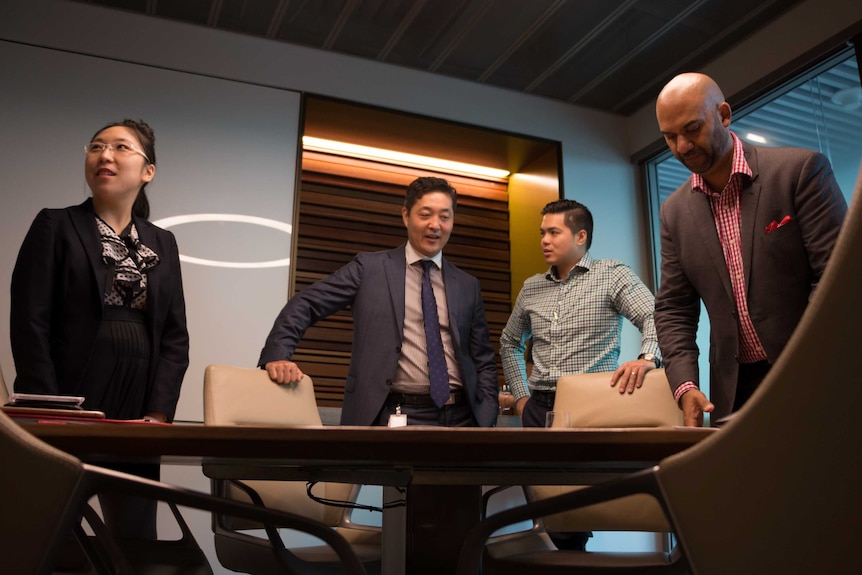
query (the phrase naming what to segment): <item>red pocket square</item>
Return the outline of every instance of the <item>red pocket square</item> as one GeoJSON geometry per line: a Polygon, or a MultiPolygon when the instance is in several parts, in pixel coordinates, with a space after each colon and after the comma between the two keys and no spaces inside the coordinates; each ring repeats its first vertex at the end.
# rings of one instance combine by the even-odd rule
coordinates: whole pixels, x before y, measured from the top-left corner
{"type": "Polygon", "coordinates": [[[789,215],[787,215],[782,218],[780,222],[774,220],[767,225],[765,229],[765,233],[768,234],[790,222],[793,218],[789,215]]]}

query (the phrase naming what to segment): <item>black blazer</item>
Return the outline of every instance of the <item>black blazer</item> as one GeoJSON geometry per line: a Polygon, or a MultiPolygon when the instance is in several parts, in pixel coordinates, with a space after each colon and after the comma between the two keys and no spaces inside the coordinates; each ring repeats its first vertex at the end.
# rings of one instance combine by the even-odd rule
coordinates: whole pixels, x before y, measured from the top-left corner
{"type": "MultiPolygon", "coordinates": [[[[14,385],[15,392],[86,395],[87,382],[82,381],[102,318],[106,278],[105,267],[101,260],[101,244],[91,198],[79,205],[63,209],[44,209],[37,215],[21,247],[12,277],[11,294],[11,344],[17,375],[14,385]]],[[[178,249],[173,234],[139,218],[132,217],[141,241],[160,256],[160,264],[148,272],[148,302],[147,323],[152,349],[149,366],[149,385],[145,412],[161,412],[173,419],[183,377],[188,365],[189,344],[178,249]]]]}

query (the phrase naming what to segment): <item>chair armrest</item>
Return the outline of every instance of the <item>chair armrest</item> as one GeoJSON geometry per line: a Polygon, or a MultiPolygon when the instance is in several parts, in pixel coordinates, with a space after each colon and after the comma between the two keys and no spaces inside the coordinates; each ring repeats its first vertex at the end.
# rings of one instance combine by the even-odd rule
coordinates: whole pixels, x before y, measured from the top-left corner
{"type": "MultiPolygon", "coordinates": [[[[482,497],[481,519],[488,517],[488,509],[491,499],[495,496],[511,489],[520,489],[523,493],[525,501],[529,502],[529,492],[525,485],[500,485],[487,490],[482,497]]],[[[517,531],[518,534],[535,533],[543,532],[544,528],[540,518],[533,518],[532,524],[530,528],[517,531]]],[[[495,537],[496,540],[501,537],[505,537],[505,535],[495,537]]]]}
{"type": "Polygon", "coordinates": [[[508,485],[498,485],[486,491],[482,496],[481,520],[487,517],[487,512],[489,503],[492,497],[504,491],[517,487],[522,488],[522,486],[508,485]]]}
{"type": "Polygon", "coordinates": [[[364,567],[345,539],[327,526],[302,516],[215,497],[210,495],[90,465],[84,464],[86,487],[90,495],[107,492],[133,495],[173,503],[179,505],[227,515],[231,515],[260,522],[266,526],[268,534],[271,528],[274,532],[278,525],[302,531],[321,539],[336,552],[348,575],[368,575],[364,567]]]}
{"type": "Polygon", "coordinates": [[[508,525],[522,521],[539,518],[566,510],[579,508],[639,493],[646,493],[656,497],[670,522],[669,514],[658,485],[654,467],[633,474],[618,480],[611,481],[546,499],[539,500],[492,515],[481,521],[468,533],[463,546],[456,573],[458,575],[475,575],[480,573],[481,559],[486,542],[493,533],[508,525]]]}

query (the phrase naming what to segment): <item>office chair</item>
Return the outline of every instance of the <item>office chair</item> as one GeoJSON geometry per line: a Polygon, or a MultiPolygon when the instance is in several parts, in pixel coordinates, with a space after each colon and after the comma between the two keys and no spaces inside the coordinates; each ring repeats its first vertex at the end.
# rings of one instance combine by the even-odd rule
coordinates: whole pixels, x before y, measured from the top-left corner
{"type": "MultiPolygon", "coordinates": [[[[224,500],[205,494],[87,464],[38,440],[0,411],[0,451],[3,455],[3,465],[0,471],[0,490],[4,495],[0,524],[0,563],[3,573],[11,575],[46,575],[52,572],[58,554],[73,533],[83,534],[79,524],[84,516],[95,532],[95,537],[82,538],[81,542],[98,573],[127,574],[143,572],[144,567],[123,555],[123,543],[114,540],[87,503],[92,497],[101,493],[110,493],[152,498],[182,506],[241,517],[271,525],[285,525],[308,533],[323,540],[335,550],[344,565],[345,572],[351,575],[365,575],[366,571],[348,543],[338,533],[319,523],[297,515],[224,500]]],[[[148,542],[156,546],[163,542],[148,542]]]]}
{"type": "MultiPolygon", "coordinates": [[[[557,550],[546,533],[552,532],[616,531],[669,532],[670,527],[657,501],[652,496],[640,494],[615,501],[541,517],[534,517],[533,529],[490,538],[486,546],[483,568],[487,574],[521,573],[532,570],[553,573],[563,565],[564,570],[576,565],[584,574],[594,570],[604,573],[639,573],[644,563],[661,566],[669,564],[672,551],[660,551],[644,553],[616,553],[557,550]]],[[[654,369],[647,373],[643,385],[632,394],[621,394],[609,385],[611,373],[566,374],[557,381],[554,410],[568,412],[571,428],[668,427],[682,424],[682,413],[674,400],[663,369],[654,369]]],[[[526,501],[534,502],[583,489],[583,486],[535,485],[524,487],[526,501]]]]}
{"type": "MultiPolygon", "coordinates": [[[[264,370],[211,364],[205,369],[204,384],[205,425],[322,426],[311,379],[306,376],[296,385],[279,385],[272,382],[264,370]]],[[[251,502],[271,508],[286,510],[311,518],[330,527],[346,539],[371,573],[379,572],[381,560],[381,529],[375,526],[359,525],[351,522],[350,509],[317,503],[308,496],[305,482],[243,480],[243,468],[204,464],[204,473],[211,476],[219,466],[218,477],[232,476],[233,480],[213,479],[213,493],[219,496],[251,502]]],[[[327,546],[296,547],[287,549],[279,542],[277,556],[271,543],[273,532],[266,539],[241,530],[261,528],[258,524],[218,515],[212,518],[215,546],[220,562],[228,568],[258,575],[277,573],[282,564],[287,564],[298,573],[319,574],[339,572],[338,559],[327,546]]],[[[313,492],[318,497],[353,505],[361,485],[321,482],[314,485],[313,492]]]]}
{"type": "MultiPolygon", "coordinates": [[[[111,563],[115,568],[125,560],[135,573],[150,575],[212,575],[212,570],[204,554],[176,505],[169,501],[168,506],[180,530],[180,539],[154,541],[131,539],[123,539],[108,543],[110,536],[101,519],[88,503],[82,510],[82,518],[98,536],[87,536],[80,522],[74,527],[75,537],[68,540],[58,553],[55,574],[74,573],[78,575],[92,575],[105,572],[111,563]],[[100,538],[101,543],[95,540],[100,538]]],[[[8,401],[7,390],[0,367],[0,406],[8,401]]]]}
{"type": "Polygon", "coordinates": [[[466,538],[460,559],[457,575],[478,574],[487,537],[501,527],[537,516],[582,507],[638,493],[649,493],[658,499],[678,539],[676,563],[697,575],[785,573],[857,573],[862,562],[862,495],[857,488],[862,482],[862,435],[854,427],[862,400],[862,380],[854,363],[860,344],[853,335],[862,323],[862,266],[859,255],[862,249],[862,172],[852,202],[831,259],[794,334],[758,389],[723,429],[689,449],[661,461],[658,465],[622,479],[508,510],[483,520],[466,538]]]}

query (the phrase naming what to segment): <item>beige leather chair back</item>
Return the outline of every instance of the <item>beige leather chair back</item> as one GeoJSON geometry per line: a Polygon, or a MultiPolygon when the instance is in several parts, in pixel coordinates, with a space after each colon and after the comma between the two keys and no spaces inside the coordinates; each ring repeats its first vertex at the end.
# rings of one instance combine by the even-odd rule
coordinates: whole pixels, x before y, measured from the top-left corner
{"type": "MultiPolygon", "coordinates": [[[[280,385],[273,382],[265,370],[222,365],[210,365],[205,369],[204,384],[204,425],[269,426],[318,426],[322,424],[315,397],[312,380],[306,375],[298,384],[280,385]]],[[[340,508],[319,504],[307,496],[305,482],[263,481],[243,481],[259,493],[267,506],[305,516],[331,526],[339,525],[344,511],[340,508]]],[[[360,486],[336,483],[318,483],[313,490],[314,495],[324,498],[341,501],[354,500],[360,486]]],[[[250,503],[249,498],[236,488],[230,488],[230,497],[250,503]]]]}
{"type": "Polygon", "coordinates": [[[554,411],[568,411],[571,427],[648,427],[679,426],[683,424],[683,415],[671,393],[664,369],[653,369],[646,374],[643,386],[632,393],[619,394],[619,388],[610,386],[611,373],[593,373],[562,376],[557,383],[554,411]]]}
{"type": "Polygon", "coordinates": [[[298,384],[280,385],[273,382],[265,370],[222,365],[209,365],[206,369],[204,379],[205,425],[300,426],[306,425],[315,426],[322,425],[315,398],[312,380],[306,375],[298,384]]]}
{"type": "MultiPolygon", "coordinates": [[[[594,373],[562,376],[557,383],[554,411],[568,411],[571,427],[657,427],[683,425],[682,412],[675,402],[663,369],[654,369],[647,373],[643,386],[632,393],[620,394],[618,388],[609,386],[611,373],[594,373]]],[[[589,530],[667,532],[670,527],[657,501],[649,495],[635,495],[614,501],[561,513],[543,518],[544,528],[549,531],[585,531],[589,530]]],[[[568,486],[532,486],[529,491],[532,499],[541,499],[584,488],[568,486]]]]}

